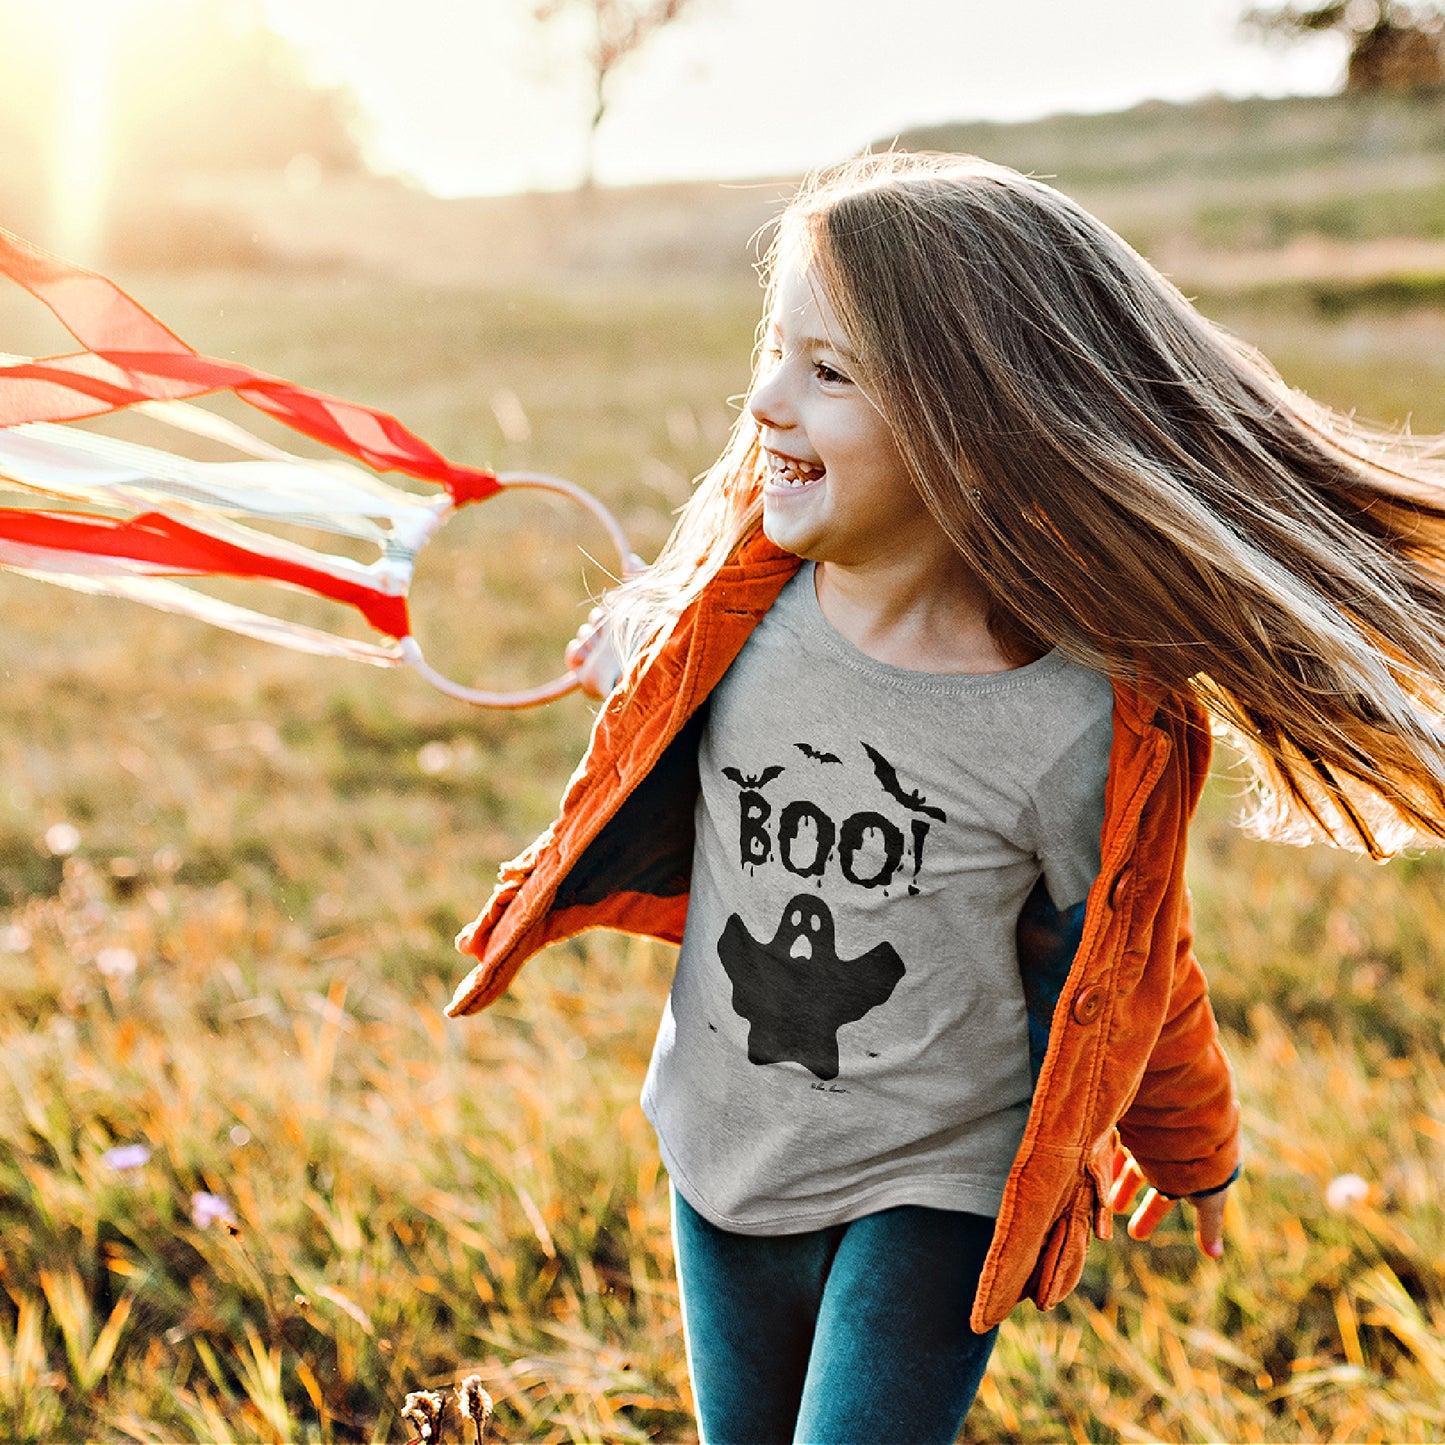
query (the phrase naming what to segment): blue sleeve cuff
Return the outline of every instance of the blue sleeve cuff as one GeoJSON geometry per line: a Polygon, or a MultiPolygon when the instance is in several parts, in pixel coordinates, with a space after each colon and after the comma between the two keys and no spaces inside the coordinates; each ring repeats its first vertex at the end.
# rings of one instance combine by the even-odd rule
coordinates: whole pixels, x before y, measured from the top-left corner
{"type": "Polygon", "coordinates": [[[1221,1193],[1233,1185],[1240,1178],[1242,1171],[1242,1165],[1238,1165],[1228,1178],[1220,1185],[1186,1195],[1169,1194],[1162,1191],[1158,1191],[1163,1197],[1174,1200],[1204,1198],[1221,1193]]]}

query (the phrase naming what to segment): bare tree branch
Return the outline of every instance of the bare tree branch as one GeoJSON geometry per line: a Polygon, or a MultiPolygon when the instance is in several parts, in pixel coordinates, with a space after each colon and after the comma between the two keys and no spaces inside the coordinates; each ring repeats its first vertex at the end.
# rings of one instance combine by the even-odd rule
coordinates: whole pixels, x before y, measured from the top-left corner
{"type": "Polygon", "coordinates": [[[692,0],[540,0],[533,8],[534,20],[546,25],[569,13],[585,15],[590,24],[591,34],[584,53],[591,77],[592,109],[589,119],[582,185],[592,186],[596,138],[611,99],[609,83],[620,64],[639,49],[653,35],[677,19],[692,0]]]}

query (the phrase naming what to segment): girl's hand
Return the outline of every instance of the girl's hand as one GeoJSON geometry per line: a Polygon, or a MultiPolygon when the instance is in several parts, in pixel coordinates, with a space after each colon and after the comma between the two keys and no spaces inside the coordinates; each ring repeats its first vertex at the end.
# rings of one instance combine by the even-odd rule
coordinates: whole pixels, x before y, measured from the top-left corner
{"type": "Polygon", "coordinates": [[[608,617],[603,607],[594,607],[585,622],[565,649],[564,658],[566,667],[576,676],[580,690],[588,696],[597,699],[605,698],[615,686],[621,674],[621,660],[614,643],[608,617]]]}
{"type": "MultiPolygon", "coordinates": [[[[1188,1198],[1195,1211],[1196,1241],[1202,1253],[1217,1260],[1224,1252],[1223,1230],[1228,1188],[1188,1198]]],[[[1114,1152],[1113,1175],[1108,1202],[1113,1212],[1125,1212],[1147,1181],[1130,1154],[1121,1147],[1114,1152]]],[[[1149,1187],[1126,1227],[1129,1237],[1140,1240],[1148,1238],[1177,1201],[1149,1187]]]]}

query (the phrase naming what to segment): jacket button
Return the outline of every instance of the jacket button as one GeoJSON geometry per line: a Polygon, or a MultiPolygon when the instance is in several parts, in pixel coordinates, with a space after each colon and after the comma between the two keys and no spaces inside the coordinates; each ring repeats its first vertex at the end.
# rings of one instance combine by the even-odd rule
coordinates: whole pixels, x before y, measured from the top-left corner
{"type": "Polygon", "coordinates": [[[1103,1007],[1105,999],[1105,991],[1103,985],[1095,985],[1085,989],[1077,995],[1073,1003],[1072,1010],[1073,1016],[1078,1023],[1088,1025],[1097,1018],[1103,1007]]]}

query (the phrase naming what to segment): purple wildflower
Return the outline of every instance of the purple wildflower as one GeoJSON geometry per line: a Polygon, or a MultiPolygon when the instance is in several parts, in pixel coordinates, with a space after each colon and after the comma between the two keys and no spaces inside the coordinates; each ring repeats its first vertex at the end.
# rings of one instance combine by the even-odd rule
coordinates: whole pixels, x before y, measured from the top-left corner
{"type": "Polygon", "coordinates": [[[230,1204],[224,1197],[204,1191],[195,1191],[191,1197],[191,1212],[193,1222],[197,1228],[203,1229],[216,1222],[235,1223],[235,1217],[230,1204]]]}
{"type": "Polygon", "coordinates": [[[104,1152],[100,1157],[102,1163],[114,1170],[121,1172],[137,1169],[148,1163],[152,1156],[151,1148],[142,1143],[133,1143],[114,1147],[104,1152]]]}

